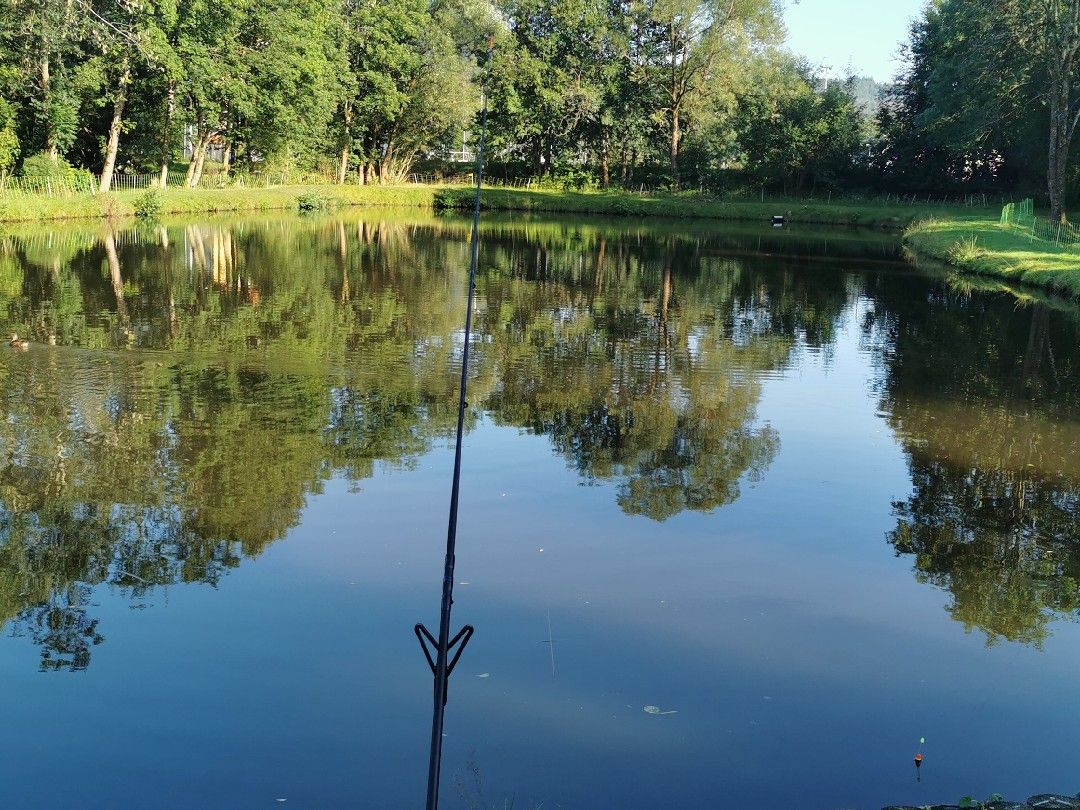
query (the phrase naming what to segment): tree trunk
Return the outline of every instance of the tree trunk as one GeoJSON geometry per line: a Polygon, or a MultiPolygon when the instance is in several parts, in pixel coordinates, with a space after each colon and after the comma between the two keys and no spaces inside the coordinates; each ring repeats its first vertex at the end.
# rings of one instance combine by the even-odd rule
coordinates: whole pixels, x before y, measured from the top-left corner
{"type": "Polygon", "coordinates": [[[40,64],[41,83],[46,131],[46,143],[48,156],[56,161],[59,157],[59,150],[57,138],[51,115],[51,86],[50,63],[47,55],[40,64]]]}
{"type": "Polygon", "coordinates": [[[123,293],[123,280],[113,232],[109,230],[105,236],[104,244],[112,288],[116,302],[117,310],[122,326],[126,332],[129,320],[126,304],[123,293]]]}
{"type": "Polygon", "coordinates": [[[198,187],[203,173],[206,155],[208,150],[210,137],[207,135],[200,139],[201,146],[197,152],[193,154],[193,159],[194,163],[189,185],[192,189],[198,187]]]}
{"type": "Polygon", "coordinates": [[[175,83],[170,81],[168,87],[165,120],[161,137],[161,158],[159,178],[159,185],[164,190],[167,186],[171,153],[171,138],[170,134],[175,108],[175,83]]]}
{"type": "Polygon", "coordinates": [[[601,174],[602,186],[605,190],[609,188],[610,184],[609,141],[608,131],[604,128],[601,141],[601,174]]]}
{"type": "Polygon", "coordinates": [[[351,105],[345,104],[343,111],[343,139],[342,148],[338,170],[338,185],[345,185],[348,169],[348,165],[351,148],[351,141],[350,130],[352,115],[351,105]]]}
{"type": "Polygon", "coordinates": [[[1073,111],[1076,64],[1080,47],[1080,0],[1062,2],[1044,3],[1041,13],[1047,15],[1045,20],[1049,86],[1048,99],[1050,122],[1047,185],[1051,211],[1051,220],[1061,223],[1066,221],[1065,201],[1066,179],[1071,143],[1080,115],[1073,111]]]}
{"type": "Polygon", "coordinates": [[[185,179],[184,183],[185,187],[191,187],[197,161],[197,155],[203,151],[204,147],[204,139],[200,127],[198,140],[192,146],[192,152],[185,175],[185,179]]]}
{"type": "Polygon", "coordinates": [[[1050,135],[1048,159],[1048,172],[1047,179],[1050,204],[1050,217],[1052,221],[1062,223],[1066,221],[1065,200],[1065,187],[1070,141],[1068,114],[1070,95],[1067,82],[1063,82],[1051,93],[1050,106],[1050,135]]]}
{"type": "Polygon", "coordinates": [[[677,106],[671,113],[671,131],[669,148],[670,152],[670,163],[672,190],[678,190],[680,185],[679,168],[679,158],[681,135],[680,116],[677,106]]]}
{"type": "Polygon", "coordinates": [[[110,125],[105,158],[99,186],[99,193],[108,192],[111,188],[123,121],[123,116],[131,75],[129,57],[124,55],[121,67],[121,73],[113,106],[113,113],[110,125]]]}
{"type": "Polygon", "coordinates": [[[678,159],[679,155],[681,136],[681,126],[680,119],[682,95],[678,79],[679,60],[678,56],[682,51],[680,39],[673,19],[669,26],[670,47],[671,51],[668,96],[670,103],[670,132],[669,153],[672,190],[678,190],[680,183],[678,159]]]}
{"type": "Polygon", "coordinates": [[[226,141],[225,148],[223,153],[222,174],[224,177],[228,177],[230,172],[233,161],[233,144],[231,139],[226,141]]]}
{"type": "Polygon", "coordinates": [[[350,151],[349,144],[343,145],[338,168],[337,179],[338,185],[344,185],[346,181],[350,151]]]}
{"type": "Polygon", "coordinates": [[[391,173],[396,153],[394,141],[390,140],[387,144],[386,148],[378,165],[379,179],[379,184],[388,184],[391,180],[391,173]]]}

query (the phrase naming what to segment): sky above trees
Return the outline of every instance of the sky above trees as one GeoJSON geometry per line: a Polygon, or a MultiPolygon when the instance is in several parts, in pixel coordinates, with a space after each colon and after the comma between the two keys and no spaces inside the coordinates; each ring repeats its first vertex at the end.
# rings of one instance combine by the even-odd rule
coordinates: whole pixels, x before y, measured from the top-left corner
{"type": "Polygon", "coordinates": [[[856,75],[868,75],[880,82],[891,81],[900,66],[896,56],[899,46],[908,39],[909,26],[925,5],[925,0],[890,0],[881,4],[861,0],[799,0],[788,5],[785,12],[790,47],[814,62],[830,68],[841,76],[849,66],[856,75]]]}

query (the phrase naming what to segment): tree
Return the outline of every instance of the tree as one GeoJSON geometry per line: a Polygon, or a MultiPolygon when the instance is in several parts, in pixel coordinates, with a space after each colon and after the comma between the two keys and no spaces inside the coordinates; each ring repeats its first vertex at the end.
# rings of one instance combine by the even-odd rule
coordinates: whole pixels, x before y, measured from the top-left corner
{"type": "Polygon", "coordinates": [[[1070,151],[1080,116],[1080,19],[1080,0],[1039,0],[1014,12],[1015,43],[1025,52],[1030,52],[1043,63],[1047,84],[1043,94],[1049,106],[1050,130],[1047,181],[1051,210],[1051,219],[1066,222],[1065,187],[1070,151]]]}
{"type": "Polygon", "coordinates": [[[1064,384],[1080,366],[1077,349],[1080,324],[1073,313],[1052,313],[1041,303],[1018,309],[1009,297],[968,296],[940,289],[928,298],[924,283],[888,277],[873,291],[874,313],[865,324],[884,371],[881,406],[903,446],[912,480],[912,494],[894,503],[895,525],[886,538],[899,555],[910,556],[917,578],[947,590],[953,599],[948,611],[968,628],[981,628],[990,644],[1001,638],[1039,646],[1054,620],[1074,618],[1080,610],[1080,437],[1070,415],[1079,404],[1075,386],[1064,384]]]}
{"type": "Polygon", "coordinates": [[[342,108],[342,115],[348,112],[347,141],[359,147],[364,176],[385,182],[406,177],[417,155],[467,127],[477,106],[477,91],[471,82],[474,61],[457,46],[445,21],[437,22],[437,10],[426,0],[380,0],[370,3],[349,4],[347,22],[349,30],[350,96],[342,108]]]}
{"type": "Polygon", "coordinates": [[[609,71],[618,69],[620,59],[612,52],[605,3],[598,0],[559,0],[550,3],[537,0],[515,0],[502,4],[510,35],[498,43],[489,72],[492,95],[491,140],[494,151],[525,161],[537,177],[555,173],[556,164],[571,154],[576,158],[588,135],[587,128],[599,125],[609,71]]]}
{"type": "Polygon", "coordinates": [[[72,144],[78,124],[78,99],[75,74],[84,58],[86,28],[85,15],[78,13],[69,0],[10,0],[0,18],[0,35],[3,39],[5,60],[13,73],[6,78],[8,98],[22,100],[29,114],[25,122],[22,140],[28,152],[45,151],[54,159],[59,158],[72,144]]]}
{"type": "Polygon", "coordinates": [[[709,106],[715,104],[720,96],[733,93],[741,67],[748,62],[751,49],[775,41],[781,33],[779,4],[773,0],[641,0],[632,7],[637,19],[633,55],[635,66],[650,94],[653,115],[662,122],[667,134],[667,151],[672,187],[680,187],[679,159],[687,130],[692,128],[709,106]]]}
{"type": "MultiPolygon", "coordinates": [[[[1018,143],[1031,122],[1041,119],[1048,137],[1045,184],[1053,220],[1064,221],[1069,157],[1080,114],[1080,0],[1049,0],[994,2],[987,0],[942,0],[927,7],[924,19],[913,30],[911,77],[921,77],[927,92],[926,103],[913,124],[955,155],[963,157],[966,170],[997,166],[1004,151],[1018,143]]],[[[910,100],[918,99],[917,93],[908,93],[910,100]]]]}
{"type": "Polygon", "coordinates": [[[237,116],[241,122],[236,128],[237,137],[243,141],[250,155],[266,159],[277,156],[286,164],[311,166],[332,150],[327,148],[332,142],[330,125],[341,104],[342,94],[341,78],[347,72],[347,62],[340,32],[345,23],[340,5],[316,0],[271,0],[253,4],[246,16],[240,43],[248,74],[232,78],[238,85],[247,82],[245,108],[237,116]]]}
{"type": "Polygon", "coordinates": [[[779,73],[760,90],[752,90],[743,101],[741,138],[747,171],[763,185],[782,183],[783,192],[800,193],[808,182],[816,185],[819,180],[832,185],[852,174],[866,134],[862,118],[847,84],[829,82],[821,91],[815,88],[821,84],[807,65],[785,63],[780,66],[779,73]]]}
{"type": "Polygon", "coordinates": [[[195,136],[184,185],[197,187],[203,173],[207,151],[213,138],[229,135],[229,122],[251,109],[250,66],[244,58],[245,44],[240,37],[251,6],[246,0],[194,0],[181,5],[174,34],[176,60],[165,76],[166,84],[162,119],[163,147],[160,184],[164,187],[167,180],[168,164],[176,139],[174,122],[179,101],[185,114],[184,120],[191,123],[195,136]]]}
{"type": "Polygon", "coordinates": [[[100,0],[95,7],[88,7],[93,38],[101,53],[88,61],[87,70],[93,71],[100,86],[106,89],[102,100],[109,108],[109,123],[105,139],[99,191],[103,193],[110,190],[115,172],[132,84],[140,67],[157,69],[171,61],[172,55],[167,33],[175,25],[177,10],[174,0],[100,0]]]}

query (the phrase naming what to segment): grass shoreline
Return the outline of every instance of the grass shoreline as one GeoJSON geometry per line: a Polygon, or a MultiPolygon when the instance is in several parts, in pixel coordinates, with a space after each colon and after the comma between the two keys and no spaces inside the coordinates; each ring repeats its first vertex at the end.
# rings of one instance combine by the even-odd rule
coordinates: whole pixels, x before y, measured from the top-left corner
{"type": "Polygon", "coordinates": [[[914,224],[904,233],[905,242],[917,254],[940,260],[965,273],[999,279],[1014,284],[1041,289],[1075,298],[1080,297],[1080,254],[1047,241],[1032,237],[1024,231],[1013,226],[1001,225],[997,220],[987,218],[971,220],[931,219],[914,224]]]}
{"type": "MultiPolygon", "coordinates": [[[[998,223],[997,210],[963,207],[937,203],[884,205],[870,201],[845,200],[823,201],[768,199],[762,201],[726,200],[705,195],[643,194],[620,192],[582,192],[535,189],[484,188],[481,208],[490,211],[584,214],[637,218],[664,218],[726,221],[769,222],[774,215],[783,215],[788,223],[864,227],[904,233],[905,243],[917,254],[942,261],[963,272],[1080,298],[1080,255],[998,223]]],[[[159,216],[286,211],[297,211],[313,200],[321,207],[412,208],[426,210],[472,210],[473,189],[461,186],[348,186],[298,186],[271,188],[168,189],[158,193],[159,216]]],[[[100,195],[76,197],[19,196],[0,199],[0,223],[36,224],[74,220],[135,219],[138,198],[146,191],[121,191],[100,195]]]]}
{"type": "MultiPolygon", "coordinates": [[[[933,203],[885,205],[869,201],[841,200],[834,202],[768,198],[763,201],[726,200],[705,195],[641,194],[621,192],[582,192],[530,189],[485,188],[481,196],[484,210],[592,214],[634,217],[660,217],[768,222],[779,213],[792,223],[858,226],[900,231],[919,220],[935,216],[963,219],[988,215],[988,210],[933,203]]],[[[271,188],[169,189],[159,192],[159,215],[286,210],[299,210],[302,198],[316,198],[330,207],[409,207],[427,209],[472,209],[473,189],[459,186],[345,186],[302,186],[271,188]]],[[[136,201],[145,191],[124,191],[84,197],[23,196],[0,199],[0,223],[32,223],[81,219],[129,218],[136,216],[136,201]]]]}

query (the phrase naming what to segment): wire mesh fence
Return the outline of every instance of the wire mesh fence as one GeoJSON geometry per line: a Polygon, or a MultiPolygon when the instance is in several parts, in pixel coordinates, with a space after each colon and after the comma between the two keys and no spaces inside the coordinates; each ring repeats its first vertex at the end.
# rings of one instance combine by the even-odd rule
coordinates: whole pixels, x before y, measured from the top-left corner
{"type": "Polygon", "coordinates": [[[1016,203],[1007,203],[1002,210],[1000,224],[1022,230],[1033,241],[1037,239],[1055,244],[1068,249],[1075,249],[1080,243],[1080,229],[1068,222],[1056,222],[1045,217],[1035,216],[1033,200],[1029,198],[1016,203]]]}
{"type": "MultiPolygon", "coordinates": [[[[271,188],[289,185],[324,185],[336,182],[337,177],[318,173],[260,172],[228,173],[217,172],[204,174],[194,186],[183,171],[168,173],[166,186],[170,188],[196,187],[202,189],[238,187],[243,188],[271,188]]],[[[0,198],[23,196],[69,197],[96,195],[100,190],[100,176],[78,171],[73,176],[37,177],[0,176],[0,198]]],[[[112,178],[110,191],[135,191],[161,187],[161,173],[132,173],[116,172],[112,178]]]]}
{"type": "Polygon", "coordinates": [[[77,173],[68,177],[18,177],[8,176],[0,177],[0,195],[6,196],[29,195],[58,196],[64,197],[91,194],[95,193],[97,188],[97,178],[87,173],[77,173]]]}

